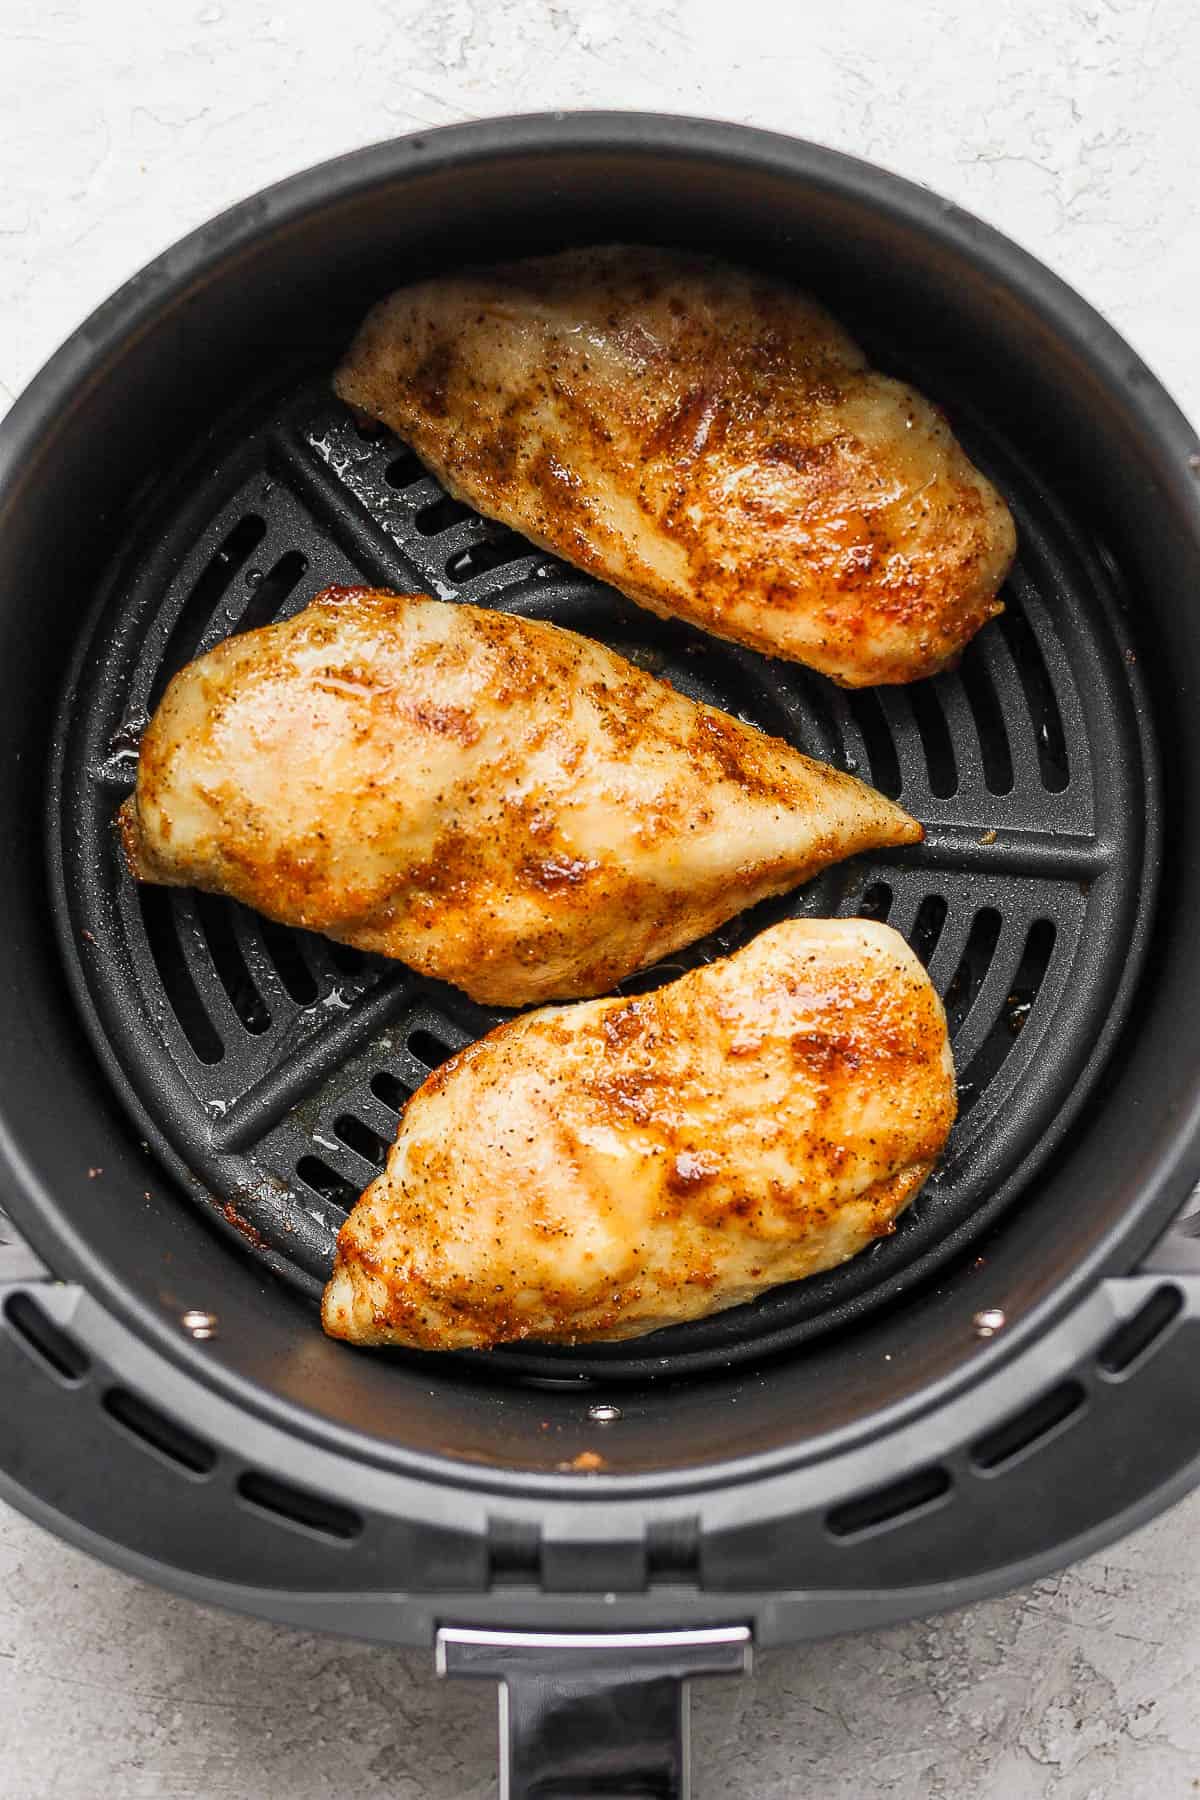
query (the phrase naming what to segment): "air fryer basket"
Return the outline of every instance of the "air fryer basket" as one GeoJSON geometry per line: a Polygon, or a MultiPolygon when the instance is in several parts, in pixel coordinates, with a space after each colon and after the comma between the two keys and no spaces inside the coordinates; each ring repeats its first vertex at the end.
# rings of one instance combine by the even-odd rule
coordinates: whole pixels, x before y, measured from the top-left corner
{"type": "Polygon", "coordinates": [[[1189,1485],[1200,1449],[1196,1240],[1169,1230],[1198,1173],[1197,784],[1188,698],[1200,690],[1200,447],[1151,374],[1078,298],[1006,241],[934,197],[845,157],[735,127],[627,115],[580,115],[459,127],[344,158],[250,201],[166,254],[79,329],[0,428],[0,813],[10,846],[0,951],[0,1131],[5,1203],[27,1248],[10,1250],[0,1343],[4,1490],[69,1536],[189,1591],[300,1622],[441,1647],[448,1670],[497,1672],[489,1631],[574,1632],[578,1643],[505,1642],[515,1724],[547,1749],[547,1674],[578,1653],[612,1690],[626,1659],[644,1672],[623,1736],[679,1775],[678,1677],[741,1664],[745,1647],[912,1613],[1006,1584],[1115,1532],[1189,1485]],[[194,893],[134,889],[116,857],[110,821],[133,776],[138,732],[174,668],[224,636],[296,610],[327,582],[364,579],[550,618],[601,638],[675,683],[895,792],[929,826],[925,846],[846,864],[679,960],[715,955],[785,910],[887,917],[926,960],[952,1020],[962,1111],[944,1166],[893,1237],[849,1265],[712,1320],[585,1352],[524,1346],[486,1356],[362,1355],[321,1338],[314,1307],[341,1217],[383,1158],[404,1098],[440,1058],[496,1021],[454,991],[194,893]],[[669,240],[771,268],[820,293],[888,370],[927,390],[1014,506],[1022,545],[1001,621],[986,628],[954,673],[908,688],[846,695],[817,677],[659,621],[450,500],[390,433],[360,428],[330,394],[327,374],[367,303],[396,283],[443,267],[601,239],[669,240]]]}

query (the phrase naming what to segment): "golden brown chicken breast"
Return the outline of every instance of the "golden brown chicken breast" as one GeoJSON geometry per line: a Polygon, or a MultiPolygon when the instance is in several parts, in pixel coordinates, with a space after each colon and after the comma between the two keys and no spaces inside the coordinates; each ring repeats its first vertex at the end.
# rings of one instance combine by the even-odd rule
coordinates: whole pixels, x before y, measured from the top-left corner
{"type": "Polygon", "coordinates": [[[609,245],[440,278],[403,289],[373,309],[334,381],[341,398],[398,431],[454,494],[605,580],[654,613],[683,618],[719,636],[810,665],[846,686],[912,681],[945,668],[992,615],[1016,546],[1012,517],[997,491],[967,459],[940,412],[909,387],[875,372],[847,333],[812,299],[782,283],[688,253],[609,245]]]}
{"type": "Polygon", "coordinates": [[[856,850],[919,840],[921,827],[871,788],[712,708],[695,704],[602,646],[553,626],[487,610],[364,589],[329,589],[291,620],[228,640],[175,676],[141,743],[136,791],[120,812],[127,862],[138,879],[223,892],[273,917],[403,961],[498,1006],[593,994],[709,931],[758,899],[782,892],[856,850]]]}
{"type": "Polygon", "coordinates": [[[648,995],[539,1010],[508,1023],[441,1066],[410,1100],[384,1173],[368,1188],[342,1229],[322,1312],[326,1332],[358,1343],[452,1350],[524,1339],[573,1343],[629,1337],[745,1302],[767,1287],[837,1265],[886,1232],[929,1174],[956,1117],[955,1079],[942,1006],[923,968],[896,932],[872,921],[803,921],[782,922],[727,959],[702,967],[648,995]]]}

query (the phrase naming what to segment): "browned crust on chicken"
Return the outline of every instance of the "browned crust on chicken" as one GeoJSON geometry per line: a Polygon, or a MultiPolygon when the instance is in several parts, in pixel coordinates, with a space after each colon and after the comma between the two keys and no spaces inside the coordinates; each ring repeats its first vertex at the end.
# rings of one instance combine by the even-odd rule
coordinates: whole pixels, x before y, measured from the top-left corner
{"type": "Polygon", "coordinates": [[[402,960],[499,1006],[592,994],[705,934],[754,901],[784,892],[834,861],[863,849],[917,841],[921,826],[871,788],[712,708],[697,705],[602,646],[548,624],[416,596],[330,588],[290,621],[230,639],[176,675],[142,741],[136,793],[121,807],[120,832],[130,870],[138,879],[223,892],[277,920],[402,960]]]}
{"type": "Polygon", "coordinates": [[[873,370],[847,333],[809,297],[775,280],[692,254],[619,245],[580,250],[429,281],[401,290],[372,310],[334,381],[342,398],[404,436],[453,493],[605,580],[654,613],[683,618],[719,636],[808,664],[847,686],[911,681],[946,668],[1001,605],[997,595],[1015,554],[1015,528],[1004,499],[964,455],[941,412],[914,390],[873,370]]]}
{"type": "Polygon", "coordinates": [[[725,961],[703,967],[646,996],[547,1009],[513,1020],[443,1065],[408,1102],[386,1170],[367,1190],[342,1230],[322,1315],[327,1332],[360,1343],[449,1350],[530,1339],[567,1343],[625,1338],[745,1302],[765,1288],[835,1266],[890,1230],[941,1154],[956,1113],[955,1079],[942,1006],[923,968],[896,932],[870,921],[783,922],[725,961]]]}

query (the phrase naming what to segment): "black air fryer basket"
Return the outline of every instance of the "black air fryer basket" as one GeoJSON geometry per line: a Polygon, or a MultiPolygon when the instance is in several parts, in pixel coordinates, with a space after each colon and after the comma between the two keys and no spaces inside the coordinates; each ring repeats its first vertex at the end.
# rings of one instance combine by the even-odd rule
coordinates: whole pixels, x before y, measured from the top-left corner
{"type": "Polygon", "coordinates": [[[843,156],[736,127],[631,114],[495,121],[397,141],[319,168],[240,206],[153,263],[78,330],[0,427],[0,821],[9,846],[0,952],[0,1158],[13,1242],[0,1252],[0,1491],[68,1538],[195,1596],[315,1628],[436,1647],[443,1669],[505,1678],[511,1793],[677,1793],[685,1780],[679,1679],[743,1666],[748,1649],[917,1614],[1020,1582],[1117,1534],[1187,1489],[1200,1457],[1200,1244],[1178,1220],[1200,1170],[1200,793],[1192,708],[1200,691],[1200,444],[1151,374],[1086,304],[1010,243],[934,196],[843,156]],[[451,1356],[354,1352],[321,1336],[315,1306],[341,1219],[382,1162],[406,1098],[435,1064],[499,1018],[448,988],[198,893],[132,885],[116,853],[111,820],[135,773],[137,736],[174,670],[225,636],[294,612],[327,583],[365,581],[552,619],[599,638],[649,669],[897,795],[928,827],[924,846],[858,859],[743,919],[640,984],[731,947],[786,911],[885,918],[911,941],[946,1000],[960,1082],[960,1116],[943,1166],[892,1236],[846,1266],[717,1317],[618,1345],[451,1356]],[[954,673],[906,688],[856,692],[650,616],[451,499],[390,433],[360,428],[330,393],[329,373],[369,302],[405,280],[478,261],[612,239],[689,245],[774,271],[819,294],[884,367],[927,391],[1013,507],[1021,543],[1002,618],[984,629],[954,673]]]}

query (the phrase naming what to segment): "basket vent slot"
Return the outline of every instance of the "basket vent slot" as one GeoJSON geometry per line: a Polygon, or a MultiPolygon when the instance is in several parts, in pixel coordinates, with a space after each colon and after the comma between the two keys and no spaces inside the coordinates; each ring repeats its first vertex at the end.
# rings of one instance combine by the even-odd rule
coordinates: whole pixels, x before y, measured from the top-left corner
{"type": "Polygon", "coordinates": [[[412,451],[405,451],[390,462],[384,472],[384,479],[387,485],[394,490],[400,491],[411,487],[425,478],[426,470],[412,451]]]}
{"type": "Polygon", "coordinates": [[[966,1018],[987,974],[1000,937],[1002,922],[1000,911],[993,907],[983,907],[975,914],[959,964],[948,985],[944,998],[948,1026],[952,1040],[966,1018]]]}
{"type": "Polygon", "coordinates": [[[1183,1295],[1177,1287],[1168,1285],[1157,1289],[1135,1314],[1119,1326],[1105,1341],[1097,1355],[1098,1366],[1109,1376],[1123,1375],[1148,1353],[1183,1310],[1183,1295]]]}
{"type": "Polygon", "coordinates": [[[931,894],[924,897],[917,912],[911,936],[911,947],[927,969],[935,952],[944,927],[948,911],[947,900],[940,894],[931,894]]]}
{"type": "Polygon", "coordinates": [[[57,1377],[71,1384],[80,1383],[89,1373],[91,1366],[90,1358],[74,1338],[48,1317],[42,1308],[27,1294],[18,1292],[9,1296],[4,1305],[5,1318],[16,1335],[39,1362],[57,1377]]]}
{"type": "Polygon", "coordinates": [[[447,495],[442,495],[439,499],[420,509],[415,515],[414,522],[417,531],[424,537],[437,536],[474,515],[471,508],[447,495]]]}
{"type": "Polygon", "coordinates": [[[103,1395],[102,1404],[106,1412],[130,1434],[161,1456],[191,1473],[201,1475],[210,1473],[216,1465],[217,1453],[211,1446],[137,1394],[121,1388],[111,1388],[103,1395]]]}
{"type": "Polygon", "coordinates": [[[312,1154],[300,1157],[296,1165],[296,1173],[299,1179],[318,1195],[346,1213],[351,1210],[360,1197],[360,1190],[332,1169],[321,1159],[312,1154]]]}
{"type": "Polygon", "coordinates": [[[844,697],[866,748],[872,785],[889,797],[895,798],[900,794],[903,786],[898,757],[886,715],[876,694],[868,689],[846,691],[844,697]]]}
{"type": "Polygon", "coordinates": [[[373,1166],[383,1167],[390,1146],[354,1114],[344,1113],[334,1121],[334,1133],[348,1148],[373,1166]]]}
{"type": "Polygon", "coordinates": [[[857,916],[863,919],[879,922],[886,922],[893,902],[893,890],[887,882],[875,881],[865,890],[857,907],[857,916]]]}
{"type": "Polygon", "coordinates": [[[1070,770],[1065,735],[1055,690],[1034,631],[1023,610],[1010,604],[996,622],[1007,642],[1019,674],[1033,726],[1040,772],[1044,787],[1051,792],[1062,792],[1070,783],[1070,770]]]}
{"type": "Polygon", "coordinates": [[[241,519],[228,534],[196,582],[171,630],[152,683],[148,710],[153,713],[171,678],[194,656],[211,617],[234,577],[264,537],[267,529],[264,519],[255,513],[241,519]]]}
{"type": "Polygon", "coordinates": [[[409,1035],[406,1041],[406,1047],[415,1059],[431,1070],[435,1069],[455,1053],[454,1046],[446,1042],[429,1028],[418,1028],[409,1035]]]}
{"type": "Polygon", "coordinates": [[[211,895],[198,890],[194,897],[198,917],[217,973],[236,1014],[248,1031],[257,1035],[269,1030],[272,1022],[270,1013],[250,974],[234,929],[230,906],[211,895]]]}
{"type": "Polygon", "coordinates": [[[1082,1414],[1086,1401],[1085,1391],[1078,1381],[1067,1381],[1048,1391],[976,1442],[970,1455],[977,1469],[993,1472],[1003,1469],[1039,1448],[1082,1414]]]}
{"type": "Polygon", "coordinates": [[[342,1543],[348,1543],[361,1536],[365,1525],[362,1516],[343,1504],[292,1485],[260,1471],[247,1470],[240,1475],[236,1484],[239,1495],[252,1506],[286,1523],[342,1543]]]}
{"type": "Polygon", "coordinates": [[[331,939],[326,939],[323,944],[323,948],[337,970],[345,976],[355,976],[362,973],[367,963],[366,954],[352,946],[339,943],[331,939]]]}
{"type": "Polygon", "coordinates": [[[1010,793],[1014,784],[1014,770],[1003,710],[995,692],[987,669],[978,652],[967,651],[959,671],[959,680],[976,725],[985,785],[990,793],[998,796],[1010,793]]]}
{"type": "Polygon", "coordinates": [[[937,691],[932,681],[915,682],[907,692],[926,761],[930,792],[938,798],[949,798],[957,792],[959,784],[957,763],[946,720],[937,691]]]}
{"type": "Polygon", "coordinates": [[[293,550],[282,555],[267,574],[258,580],[251,598],[236,627],[235,635],[265,626],[273,620],[289,594],[293,591],[308,569],[308,559],[301,551],[293,550]]]}
{"type": "Polygon", "coordinates": [[[945,1501],[951,1490],[951,1478],[948,1471],[939,1466],[932,1466],[914,1472],[892,1483],[831,1509],[826,1517],[827,1530],[837,1539],[852,1539],[873,1531],[894,1527],[945,1501]]]}
{"type": "Polygon", "coordinates": [[[446,563],[446,575],[456,582],[465,582],[476,576],[516,561],[530,553],[530,545],[515,533],[507,532],[468,546],[452,555],[446,563]]]}
{"type": "Polygon", "coordinates": [[[292,931],[265,918],[259,918],[258,924],[264,945],[287,994],[297,1005],[306,1006],[314,1003],[319,991],[319,986],[303,955],[297,936],[292,931]]]}
{"type": "Polygon", "coordinates": [[[224,1055],[224,1045],[200,997],[178,939],[174,904],[170,889],[145,883],[137,889],[147,939],[158,975],[175,1016],[193,1052],[201,1063],[212,1065],[221,1061],[224,1055]]]}
{"type": "Polygon", "coordinates": [[[372,1075],[369,1085],[374,1097],[398,1114],[402,1112],[412,1094],[413,1089],[388,1070],[379,1070],[372,1075]]]}
{"type": "Polygon", "coordinates": [[[985,1091],[1020,1035],[1033,1009],[1049,968],[1056,939],[1056,927],[1050,919],[1038,919],[1031,925],[1018,969],[1011,988],[985,1039],[960,1078],[961,1110],[964,1116],[980,1093],[985,1091]]]}

